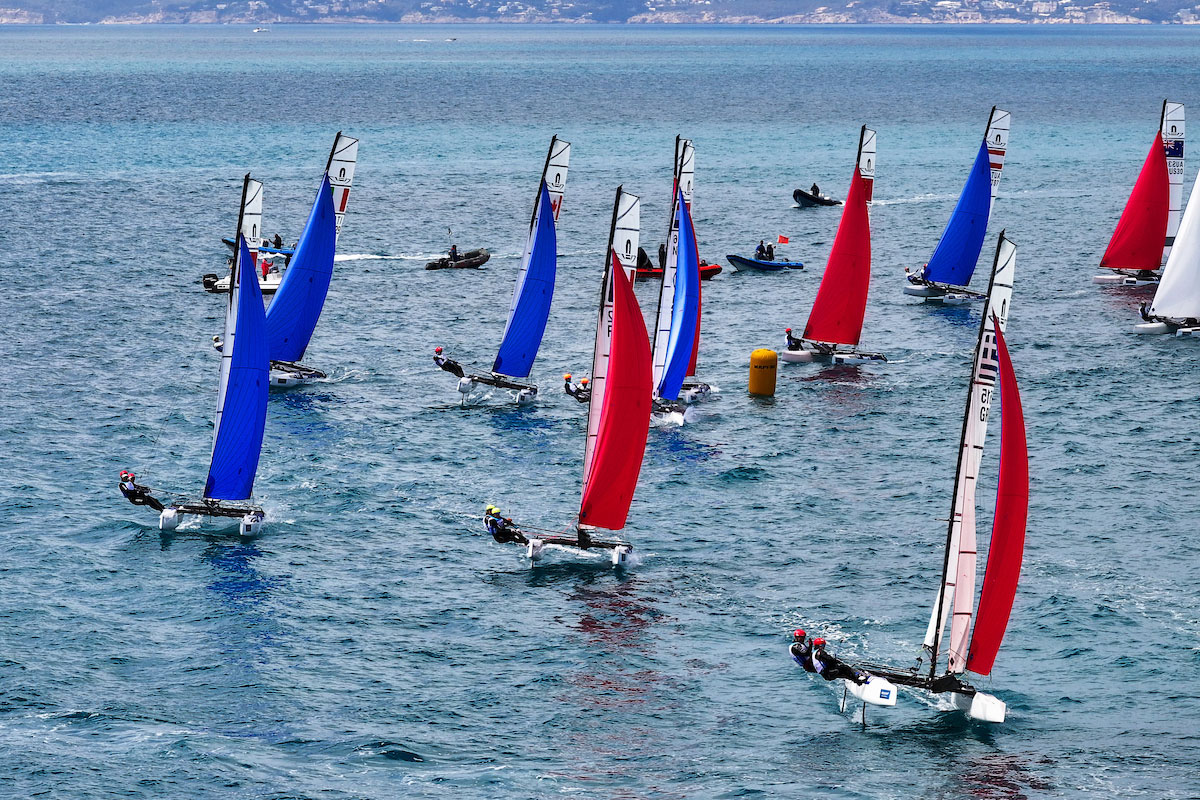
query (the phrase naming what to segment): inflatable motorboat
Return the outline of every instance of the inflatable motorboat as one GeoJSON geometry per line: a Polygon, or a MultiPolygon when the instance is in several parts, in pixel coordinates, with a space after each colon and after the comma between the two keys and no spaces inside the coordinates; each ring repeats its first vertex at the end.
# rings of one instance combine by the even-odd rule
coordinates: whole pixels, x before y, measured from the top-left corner
{"type": "Polygon", "coordinates": [[[795,189],[793,193],[793,200],[802,207],[834,206],[842,205],[842,201],[835,199],[823,194],[814,194],[803,189],[795,189]]]}
{"type": "MultiPolygon", "coordinates": [[[[665,259],[665,248],[660,248],[660,261],[658,265],[653,264],[643,248],[639,248],[639,255],[636,272],[635,279],[639,281],[662,277],[664,273],[663,259],[665,259]]],[[[701,280],[708,280],[723,271],[723,267],[718,264],[709,263],[706,259],[700,258],[699,263],[701,280]]]]}
{"type": "Polygon", "coordinates": [[[425,270],[456,269],[471,269],[478,268],[489,260],[490,254],[487,249],[481,248],[461,253],[456,261],[451,262],[448,256],[429,262],[425,265],[425,270]]]}
{"type": "MultiPolygon", "coordinates": [[[[206,292],[217,294],[228,294],[230,281],[228,274],[222,277],[215,273],[209,273],[202,276],[202,286],[206,292]]],[[[277,270],[268,272],[266,276],[260,276],[259,281],[261,293],[265,295],[275,293],[279,288],[283,275],[282,271],[277,270]]]]}
{"type": "Polygon", "coordinates": [[[745,271],[752,270],[773,272],[788,269],[804,269],[804,262],[775,260],[762,260],[729,253],[726,257],[732,266],[739,271],[745,271]]]}

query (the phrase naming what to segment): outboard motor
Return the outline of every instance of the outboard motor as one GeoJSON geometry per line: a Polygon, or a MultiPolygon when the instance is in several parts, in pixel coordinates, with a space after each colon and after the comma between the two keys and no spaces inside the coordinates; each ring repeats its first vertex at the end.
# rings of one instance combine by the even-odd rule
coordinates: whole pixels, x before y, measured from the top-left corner
{"type": "Polygon", "coordinates": [[[219,279],[219,275],[212,273],[202,275],[202,282],[203,288],[207,291],[212,291],[216,285],[219,279]]]}

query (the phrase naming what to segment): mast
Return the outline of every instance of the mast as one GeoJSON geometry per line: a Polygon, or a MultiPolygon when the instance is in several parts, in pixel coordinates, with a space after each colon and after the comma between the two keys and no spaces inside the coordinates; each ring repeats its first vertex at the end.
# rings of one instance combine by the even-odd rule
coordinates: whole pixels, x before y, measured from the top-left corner
{"type": "MultiPolygon", "coordinates": [[[[991,403],[994,395],[998,368],[996,352],[993,313],[998,320],[1002,331],[1007,322],[1015,261],[1015,248],[1002,231],[999,238],[988,290],[988,303],[982,314],[967,392],[953,492],[947,529],[942,574],[925,641],[930,650],[930,679],[936,676],[943,632],[952,599],[956,615],[964,616],[952,630],[951,649],[959,644],[958,638],[965,638],[964,630],[972,614],[975,553],[975,489],[991,403]],[[959,586],[959,576],[969,571],[969,585],[959,586]],[[954,560],[954,576],[950,571],[954,560]]],[[[961,671],[958,664],[950,664],[947,671],[961,671]]]]}

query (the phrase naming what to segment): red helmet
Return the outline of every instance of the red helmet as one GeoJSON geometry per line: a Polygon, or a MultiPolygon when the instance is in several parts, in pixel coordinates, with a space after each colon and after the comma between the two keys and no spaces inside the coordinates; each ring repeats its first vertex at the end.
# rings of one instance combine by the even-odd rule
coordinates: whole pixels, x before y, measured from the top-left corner
{"type": "Polygon", "coordinates": [[[816,647],[820,648],[826,646],[826,641],[822,638],[819,637],[814,639],[812,643],[816,647]]]}
{"type": "Polygon", "coordinates": [[[439,355],[442,353],[443,349],[441,346],[436,346],[434,350],[435,354],[439,355]]]}
{"type": "Polygon", "coordinates": [[[792,328],[788,327],[789,328],[785,328],[785,332],[787,333],[791,333],[792,332],[792,328]]]}
{"type": "Polygon", "coordinates": [[[799,640],[803,640],[806,636],[806,632],[802,629],[797,628],[793,634],[794,639],[799,640]]]}

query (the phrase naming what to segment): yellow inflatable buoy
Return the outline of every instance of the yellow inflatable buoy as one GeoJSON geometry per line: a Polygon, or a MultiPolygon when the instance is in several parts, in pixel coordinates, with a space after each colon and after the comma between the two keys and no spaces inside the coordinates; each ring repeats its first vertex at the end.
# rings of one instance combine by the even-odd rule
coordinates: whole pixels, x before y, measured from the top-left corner
{"type": "Polygon", "coordinates": [[[751,394],[763,396],[774,396],[776,388],[778,354],[773,350],[761,348],[753,351],[750,357],[749,382],[748,387],[751,394]]]}

